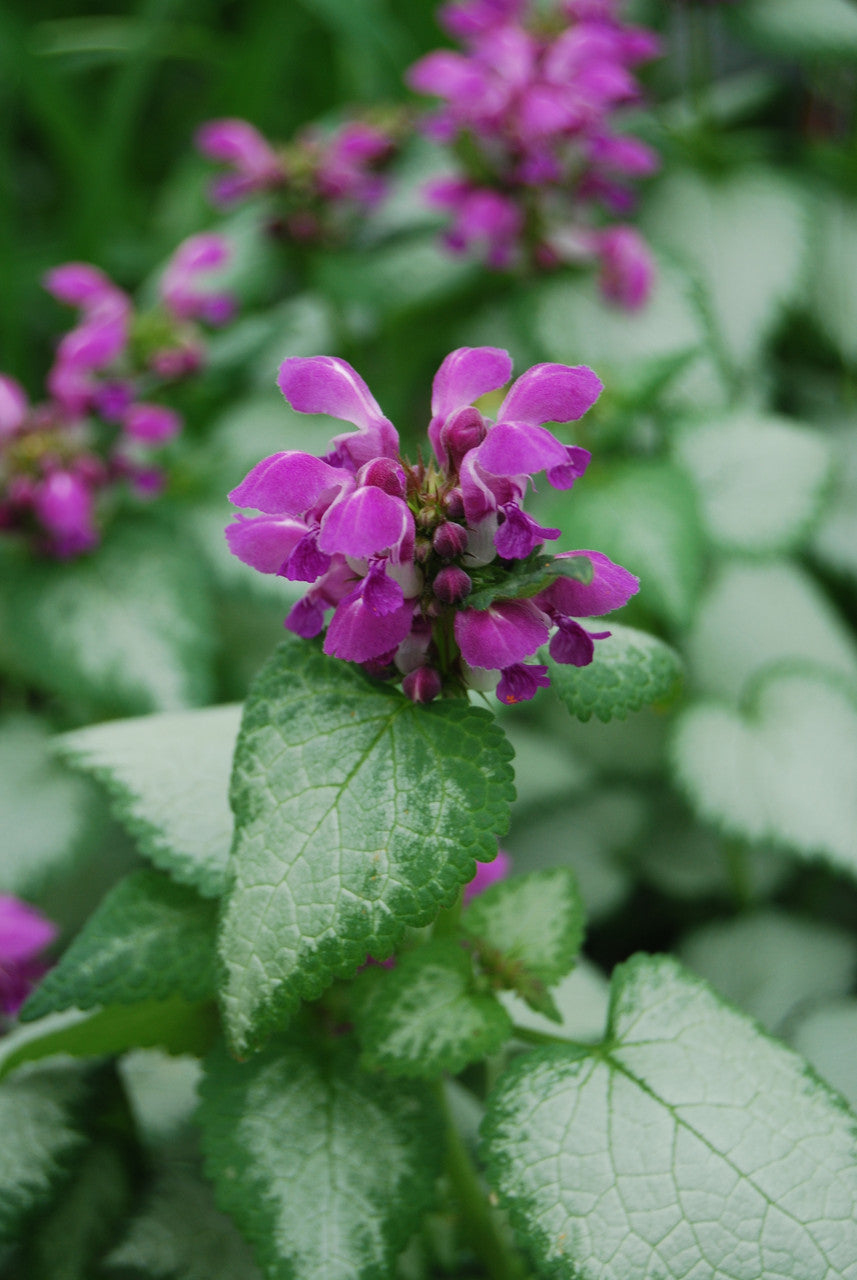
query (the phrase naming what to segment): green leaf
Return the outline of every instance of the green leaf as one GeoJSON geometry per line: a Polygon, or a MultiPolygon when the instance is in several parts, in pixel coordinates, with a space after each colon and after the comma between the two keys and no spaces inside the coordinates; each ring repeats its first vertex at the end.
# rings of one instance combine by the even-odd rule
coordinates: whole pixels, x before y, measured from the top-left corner
{"type": "Polygon", "coordinates": [[[775,416],[746,411],[685,428],[674,441],[674,456],[692,478],[696,488],[703,525],[714,545],[721,549],[758,555],[799,549],[819,515],[832,467],[831,449],[820,433],[775,416]]]}
{"type": "Polygon", "coordinates": [[[116,1055],[129,1048],[159,1046],[174,1054],[206,1052],[216,1028],[215,1010],[209,1005],[190,1004],[179,996],[162,1001],[144,1001],[133,1005],[104,1007],[89,1012],[73,1009],[49,1015],[39,1021],[17,1027],[0,1041],[0,1080],[23,1064],[58,1055],[87,1058],[116,1055]]]}
{"type": "Polygon", "coordinates": [[[64,1175],[70,1159],[84,1140],[76,1120],[86,1096],[85,1080],[78,1069],[65,1067],[29,1069],[0,1085],[0,1248],[13,1242],[28,1214],[46,1202],[58,1180],[64,1175]]]}
{"type": "Polygon", "coordinates": [[[433,1078],[446,1071],[456,1075],[469,1063],[497,1051],[509,1037],[512,1023],[494,995],[476,988],[471,957],[455,939],[438,938],[399,958],[395,970],[377,976],[370,993],[357,1013],[356,1025],[367,1067],[382,1067],[391,1075],[433,1078]]]}
{"type": "Polygon", "coordinates": [[[839,999],[809,1010],[793,1029],[790,1038],[791,1045],[809,1061],[827,1083],[842,1094],[852,1108],[857,1111],[857,1056],[854,1052],[854,1046],[857,1041],[857,999],[839,999]]]}
{"type": "Polygon", "coordinates": [[[355,308],[355,299],[359,299],[359,308],[356,313],[365,328],[367,318],[375,325],[401,317],[409,311],[434,304],[459,295],[472,286],[479,269],[475,262],[452,255],[442,247],[436,233],[414,235],[374,248],[326,255],[318,262],[318,286],[321,293],[340,306],[355,308]]]}
{"type": "Polygon", "coordinates": [[[109,791],[116,817],[138,841],[141,851],[158,866],[206,896],[219,896],[226,887],[228,853],[234,823],[227,799],[231,765],[241,714],[240,706],[227,705],[189,712],[163,714],[107,723],[63,735],[54,741],[59,754],[74,767],[95,776],[109,791]]]}
{"type": "Polygon", "coordinates": [[[49,1013],[70,1008],[88,1010],[100,1005],[129,1005],[181,995],[192,1004],[214,996],[216,905],[157,871],[145,869],[130,874],[113,887],[55,967],[51,969],[21,1009],[20,1020],[28,1023],[49,1013]]]}
{"type": "Polygon", "coordinates": [[[217,1050],[207,1063],[199,1117],[208,1174],[215,1183],[219,1205],[232,1216],[250,1243],[268,1280],[371,1280],[391,1274],[393,1263],[432,1200],[442,1155],[441,1128],[425,1089],[415,1082],[391,1081],[364,1073],[356,1066],[350,1042],[327,1046],[316,1037],[305,1045],[275,1044],[243,1065],[217,1050]]]}
{"type": "MultiPolygon", "coordinates": [[[[629,712],[638,711],[642,706],[668,697],[681,677],[683,667],[679,655],[660,639],[645,632],[610,622],[610,637],[596,642],[593,662],[581,668],[555,662],[547,656],[552,686],[571,713],[586,723],[594,713],[603,723],[615,718],[625,719],[629,712]]],[[[598,620],[585,625],[595,630],[598,620]]]]}
{"type": "Polygon", "coordinates": [[[583,277],[569,276],[541,285],[534,293],[534,323],[538,339],[547,359],[570,364],[586,363],[597,369],[609,391],[631,401],[644,398],[650,389],[681,370],[705,344],[704,328],[691,298],[691,284],[674,267],[659,262],[653,293],[646,307],[636,313],[606,304],[594,274],[583,277]]]}
{"type": "MultiPolygon", "coordinates": [[[[812,242],[813,256],[809,282],[808,299],[814,317],[845,360],[852,365],[857,362],[857,226],[857,202],[829,195],[818,200],[815,211],[816,223],[812,242]]],[[[855,22],[857,27],[857,12],[849,5],[855,22]]]]}
{"type": "Polygon", "coordinates": [[[760,681],[744,715],[716,703],[701,703],[687,709],[677,721],[672,747],[674,775],[700,817],[728,833],[751,841],[768,841],[805,857],[822,857],[852,876],[857,874],[857,702],[852,687],[822,671],[774,671],[760,681]]]}
{"type": "Polygon", "coordinates": [[[325,656],[303,640],[285,641],[262,671],[248,699],[236,753],[232,795],[237,825],[232,860],[236,875],[223,920],[220,949],[228,974],[222,1005],[234,1049],[244,1052],[282,1024],[301,998],[315,998],[335,976],[350,976],[370,954],[387,956],[406,925],[426,925],[474,875],[474,861],[494,858],[498,834],[505,830],[512,796],[511,750],[490,714],[459,699],[419,706],[347,664],[325,656]]]}
{"type": "Polygon", "coordinates": [[[563,530],[563,545],[596,548],[641,577],[640,603],[656,612],[668,622],[684,627],[690,618],[701,574],[702,540],[694,491],[687,476],[671,463],[657,461],[627,463],[594,469],[575,489],[572,495],[563,494],[547,502],[542,514],[563,530]]]}
{"type": "Polygon", "coordinates": [[[116,1065],[140,1141],[148,1148],[159,1148],[170,1142],[182,1147],[182,1139],[188,1131],[197,1106],[197,1087],[203,1071],[198,1057],[171,1055],[157,1048],[137,1048],[126,1052],[116,1065]]]}
{"type": "Polygon", "coordinates": [[[698,279],[726,363],[736,371],[743,371],[754,363],[788,303],[796,297],[801,285],[809,222],[808,214],[789,183],[772,171],[757,167],[716,181],[690,171],[672,171],[651,194],[643,221],[654,242],[683,258],[698,279]]]}
{"type": "Polygon", "coordinates": [[[765,669],[784,662],[822,665],[850,680],[857,680],[857,646],[851,632],[815,582],[800,566],[788,561],[774,561],[757,564],[734,561],[723,564],[699,604],[687,642],[687,660],[694,686],[704,694],[739,702],[765,669]]]}
{"type": "Polygon", "coordinates": [[[115,1268],[154,1277],[168,1277],[172,1280],[260,1280],[261,1274],[256,1268],[249,1248],[230,1218],[217,1209],[211,1188],[193,1168],[174,1162],[159,1169],[152,1188],[142,1208],[132,1220],[124,1238],[107,1257],[108,1275],[115,1268]]]}
{"type": "Polygon", "coordinates": [[[3,815],[3,838],[0,853],[0,885],[3,891],[30,898],[82,860],[87,850],[97,843],[104,825],[103,807],[91,785],[57,764],[51,755],[49,729],[36,715],[16,714],[0,719],[0,811],[3,815]]]}
{"type": "Polygon", "coordinates": [[[41,689],[112,715],[174,709],[203,703],[210,697],[213,630],[206,588],[194,552],[179,543],[168,528],[149,518],[113,525],[99,550],[72,561],[49,561],[27,556],[19,546],[3,547],[0,571],[4,585],[0,606],[0,665],[41,689]]]}
{"type": "Polygon", "coordinates": [[[741,4],[729,9],[728,16],[742,37],[750,39],[766,52],[780,53],[803,60],[814,58],[836,60],[851,60],[857,53],[857,13],[849,0],[813,0],[809,4],[804,0],[742,0],[741,4]]]}
{"type": "Polygon", "coordinates": [[[500,999],[516,1026],[538,1031],[555,1037],[559,1034],[575,1041],[598,1041],[604,1036],[609,1000],[609,982],[601,970],[581,956],[574,969],[551,990],[551,997],[555,1010],[550,1019],[526,1004],[515,992],[500,992],[500,999]]]}
{"type": "Polygon", "coordinates": [[[489,1178],[540,1269],[563,1280],[624,1280],[645,1275],[670,1280],[715,1276],[720,1280],[830,1280],[854,1276],[857,1253],[857,1157],[854,1118],[794,1053],[770,1039],[669,958],[638,956],[613,972],[610,1024],[605,1042],[591,1051],[571,1045],[545,1048],[516,1059],[491,1098],[483,1131],[489,1178]]]}
{"type": "Polygon", "coordinates": [[[556,867],[511,878],[491,886],[472,901],[462,916],[462,932],[475,943],[483,967],[495,982],[520,994],[533,1008],[559,1018],[544,989],[554,985],[573,968],[582,944],[585,918],[583,904],[574,873],[566,867],[556,867]]]}
{"type": "Polygon", "coordinates": [[[681,941],[678,954],[683,963],[711,983],[719,993],[761,1022],[770,1032],[781,1033],[788,1019],[797,1011],[824,998],[849,993],[857,961],[857,941],[843,929],[771,908],[727,920],[715,920],[693,931],[681,941]]]}

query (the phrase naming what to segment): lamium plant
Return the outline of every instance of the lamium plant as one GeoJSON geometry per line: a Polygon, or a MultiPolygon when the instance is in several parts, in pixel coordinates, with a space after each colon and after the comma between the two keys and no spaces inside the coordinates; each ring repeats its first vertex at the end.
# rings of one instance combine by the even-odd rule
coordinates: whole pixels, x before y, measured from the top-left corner
{"type": "Polygon", "coordinates": [[[857,234],[853,98],[857,13],[851,1],[453,0],[440,6],[371,1],[223,6],[141,5],[130,20],[104,15],[47,22],[11,0],[0,11],[4,121],[0,143],[11,199],[0,221],[0,814],[0,1275],[3,1280],[857,1280],[857,656],[855,598],[857,234]],[[17,264],[57,262],[33,311],[32,337],[16,333],[25,293],[17,264]],[[198,151],[166,176],[178,134],[198,151]],[[12,252],[18,211],[34,244],[12,252]]]}

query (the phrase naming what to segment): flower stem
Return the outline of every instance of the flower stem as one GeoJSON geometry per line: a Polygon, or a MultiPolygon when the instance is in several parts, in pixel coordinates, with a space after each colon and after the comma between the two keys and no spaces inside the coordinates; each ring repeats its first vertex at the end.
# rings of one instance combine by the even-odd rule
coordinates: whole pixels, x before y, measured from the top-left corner
{"type": "Polygon", "coordinates": [[[446,1171],[455,1193],[469,1243],[479,1258],[491,1280],[525,1280],[526,1270],[521,1259],[506,1243],[499,1228],[499,1224],[462,1138],[449,1112],[443,1081],[437,1083],[438,1100],[445,1119],[447,1151],[446,1158],[446,1171]]]}

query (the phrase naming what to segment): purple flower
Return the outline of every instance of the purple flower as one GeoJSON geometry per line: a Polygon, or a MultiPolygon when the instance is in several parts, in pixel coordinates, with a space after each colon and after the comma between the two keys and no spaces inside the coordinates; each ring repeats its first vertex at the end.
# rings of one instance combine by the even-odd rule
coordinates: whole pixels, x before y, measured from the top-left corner
{"type": "Polygon", "coordinates": [[[55,925],[34,908],[12,896],[0,894],[0,1013],[8,1018],[14,1017],[29,992],[48,967],[38,956],[54,940],[57,931],[55,925]]]}
{"type": "Polygon", "coordinates": [[[543,423],[578,419],[597,399],[602,385],[589,368],[547,364],[534,366],[514,382],[501,403],[496,422],[484,416],[472,402],[504,385],[512,374],[509,353],[497,348],[460,348],[445,358],[434,379],[428,432],[435,460],[412,463],[399,455],[398,433],[357,373],[343,360],[330,357],[289,358],[282,364],[278,383],[291,406],[301,412],[329,414],[354,428],[337,436],[325,458],[289,450],[261,460],[229,496],[235,504],[261,513],[239,517],[225,532],[232,552],[255,569],[310,584],[306,595],[290,610],[285,626],[307,639],[324,633],[324,651],[365,666],[370,673],[401,680],[406,695],[420,702],[494,679],[501,702],[525,701],[549,683],[546,665],[527,661],[549,642],[556,661],[591,661],[594,638],[573,619],[619,608],[638,587],[637,579],[599,553],[564,553],[589,556],[594,574],[588,585],[562,575],[564,555],[550,556],[542,548],[561,531],[540,525],[522,507],[532,476],[544,471],[553,487],[566,490],[585,472],[589,452],[561,442],[543,423]],[[513,572],[517,564],[546,585],[518,591],[513,572]]]}
{"type": "Polygon", "coordinates": [[[630,226],[617,226],[600,233],[598,240],[598,250],[601,260],[601,287],[605,297],[628,310],[639,310],[648,300],[654,278],[654,263],[649,249],[637,231],[630,226]]]}
{"type": "Polygon", "coordinates": [[[213,233],[199,233],[188,238],[180,244],[169,260],[160,284],[160,293],[167,310],[178,320],[202,319],[213,326],[221,326],[233,317],[236,303],[230,293],[212,287],[211,276],[228,263],[231,253],[228,243],[223,236],[213,233]]]}
{"type": "MultiPolygon", "coordinates": [[[[548,20],[534,0],[462,0],[444,7],[440,17],[447,29],[464,43],[465,51],[439,50],[422,57],[406,75],[414,90],[441,100],[424,121],[424,129],[453,152],[455,171],[425,187],[426,201],[450,214],[444,240],[451,251],[475,253],[496,270],[525,265],[540,268],[554,267],[564,260],[563,246],[574,242],[576,259],[601,260],[598,236],[604,211],[627,213],[634,196],[628,181],[648,176],[659,166],[656,154],[645,143],[617,130],[623,109],[641,98],[633,67],[660,52],[653,33],[626,25],[606,0],[557,5],[548,20]]],[[[607,296],[623,305],[638,306],[639,289],[614,290],[607,296]]]]}
{"type": "Polygon", "coordinates": [[[29,405],[28,399],[24,390],[16,380],[5,375],[0,375],[0,440],[13,436],[23,424],[28,413],[29,405]]]}
{"type": "Polygon", "coordinates": [[[466,907],[472,900],[494,884],[504,880],[510,874],[512,863],[510,855],[498,847],[497,854],[491,862],[477,864],[476,876],[464,887],[463,902],[466,907]]]}
{"type": "Polygon", "coordinates": [[[233,172],[216,179],[211,193],[216,203],[226,205],[257,192],[277,186],[284,180],[284,170],[278,155],[257,129],[248,122],[238,119],[223,119],[207,122],[198,130],[195,140],[198,150],[208,158],[230,166],[233,172]]]}

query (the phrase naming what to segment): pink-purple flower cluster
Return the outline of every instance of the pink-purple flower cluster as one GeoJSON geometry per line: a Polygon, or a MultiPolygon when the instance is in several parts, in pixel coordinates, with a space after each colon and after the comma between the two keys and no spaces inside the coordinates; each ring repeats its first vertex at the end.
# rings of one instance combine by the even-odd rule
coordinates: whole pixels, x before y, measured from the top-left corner
{"type": "Polygon", "coordinates": [[[386,193],[384,171],[397,152],[403,126],[402,114],[390,112],[384,120],[350,119],[329,133],[313,127],[301,131],[288,145],[274,148],[252,124],[240,119],[210,120],[196,134],[196,146],[206,157],[227,167],[225,172],[216,177],[210,190],[215,205],[227,207],[259,193],[271,192],[276,194],[276,212],[270,225],[280,233],[299,241],[323,241],[340,238],[361,211],[376,205],[386,193]]]}
{"type": "Polygon", "coordinates": [[[289,613],[285,626],[306,638],[325,632],[323,651],[400,682],[406,694],[417,702],[494,685],[501,702],[525,701],[549,683],[547,665],[529,661],[546,645],[554,661],[582,666],[592,661],[595,641],[610,633],[587,631],[577,619],[605,614],[625,604],[639,586],[637,578],[595,550],[543,554],[543,543],[558,538],[560,530],[541,526],[522,506],[532,477],[542,472],[557,490],[570,490],[591,458],[585,449],[564,444],[543,425],[579,419],[598,398],[603,386],[590,368],[537,364],[513,383],[492,422],[473,402],[505,386],[511,375],[511,358],[503,349],[459,348],[444,360],[434,379],[428,435],[434,457],[412,463],[400,455],[398,433],[357,373],[342,359],[325,356],[285,359],[278,384],[294,410],[337,417],[357,428],[336,436],[326,457],[287,450],[260,461],[229,496],[236,505],[262,514],[239,517],[226,531],[231,551],[254,569],[309,584],[308,591],[289,613]]]}
{"type": "Polygon", "coordinates": [[[99,542],[98,502],[105,489],[127,483],[139,496],[149,497],[161,489],[164,475],[150,454],[178,434],[183,422],[175,410],[151,398],[164,384],[196,372],[204,358],[203,334],[197,322],[222,325],[232,314],[233,298],[217,286],[213,274],[226,263],[230,251],[222,236],[203,232],[184,241],[169,261],[160,282],[157,308],[138,312],[130,296],[93,265],[73,261],[48,272],[44,286],[59,301],[76,309],[77,322],[61,339],[46,379],[48,398],[32,406],[22,387],[11,377],[0,375],[0,529],[28,535],[36,550],[62,559],[91,550],[99,542]]]}
{"type": "Polygon", "coordinates": [[[639,233],[628,224],[611,225],[611,220],[628,214],[634,204],[633,182],[658,168],[657,154],[641,140],[618,129],[624,108],[639,101],[641,92],[633,68],[659,52],[655,34],[622,22],[618,0],[556,0],[550,11],[530,0],[458,0],[441,9],[442,24],[464,47],[463,51],[437,50],[413,65],[407,77],[412,88],[440,99],[442,104],[426,121],[428,132],[451,148],[458,162],[455,174],[432,182],[425,191],[429,202],[450,214],[446,243],[454,251],[478,251],[491,267],[503,269],[522,264],[544,268],[566,261],[600,263],[605,296],[624,307],[637,308],[646,301],[654,273],[651,256],[639,233]]]}
{"type": "Polygon", "coordinates": [[[54,939],[57,932],[55,925],[34,908],[10,895],[0,894],[0,1025],[4,1019],[13,1018],[32,988],[48,968],[40,954],[54,939]]]}

